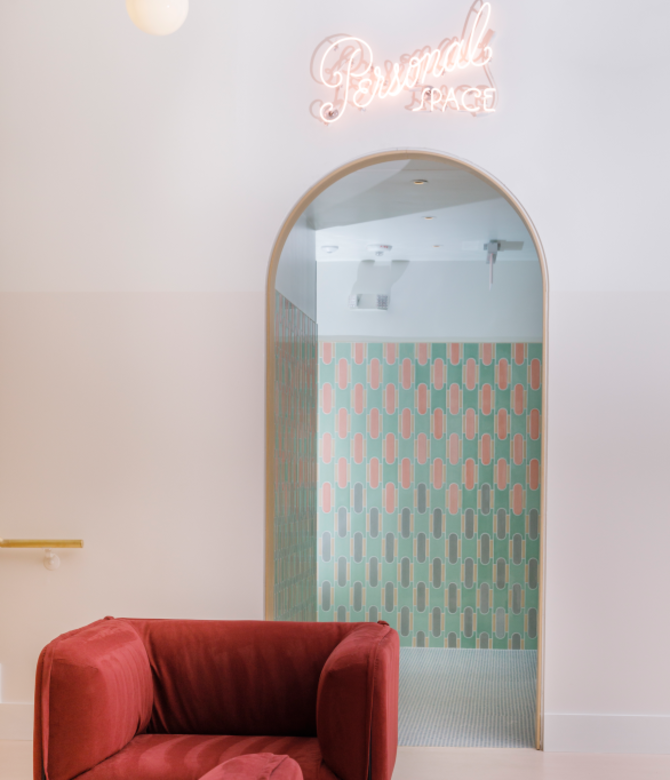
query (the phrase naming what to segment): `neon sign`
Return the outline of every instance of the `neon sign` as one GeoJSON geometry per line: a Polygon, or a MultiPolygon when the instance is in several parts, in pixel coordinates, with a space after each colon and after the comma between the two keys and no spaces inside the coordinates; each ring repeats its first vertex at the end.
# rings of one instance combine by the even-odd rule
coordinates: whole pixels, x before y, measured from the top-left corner
{"type": "Polygon", "coordinates": [[[371,46],[359,37],[341,36],[329,40],[321,58],[316,80],[332,91],[330,101],[322,103],[318,109],[318,117],[328,125],[340,120],[349,106],[364,111],[376,100],[386,100],[404,94],[410,98],[410,103],[404,107],[411,112],[430,112],[452,110],[468,112],[473,115],[495,112],[497,93],[489,68],[493,53],[490,42],[494,32],[490,29],[491,3],[476,0],[468,13],[461,36],[445,40],[436,48],[426,47],[410,55],[403,55],[397,63],[386,62],[383,68],[375,64],[371,46]],[[464,83],[462,74],[465,70],[482,75],[486,82],[475,85],[464,83]]]}

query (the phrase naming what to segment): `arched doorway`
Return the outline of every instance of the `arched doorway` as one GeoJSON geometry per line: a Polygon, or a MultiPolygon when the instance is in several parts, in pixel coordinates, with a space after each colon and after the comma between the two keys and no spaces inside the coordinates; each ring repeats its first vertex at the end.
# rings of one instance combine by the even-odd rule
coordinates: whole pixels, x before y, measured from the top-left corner
{"type": "MultiPolygon", "coordinates": [[[[534,522],[539,542],[538,608],[533,619],[536,623],[537,667],[535,745],[540,750],[542,745],[543,616],[544,546],[546,436],[548,279],[546,261],[539,237],[529,217],[514,196],[497,180],[472,164],[435,152],[398,150],[374,154],[346,164],[325,177],[306,193],[296,205],[282,227],[273,249],[268,274],[266,312],[266,524],[265,609],[266,619],[283,618],[277,613],[276,572],[276,503],[275,484],[277,463],[276,454],[277,427],[278,403],[275,379],[276,353],[276,297],[275,286],[280,258],[289,237],[308,207],[324,192],[345,177],[372,166],[399,161],[413,161],[429,163],[445,163],[472,176],[494,189],[514,211],[523,224],[532,242],[542,274],[542,305],[541,414],[535,422],[541,432],[542,457],[539,466],[540,473],[535,476],[540,488],[539,511],[535,510],[534,522]]],[[[279,563],[291,567],[296,567],[296,559],[279,563]]],[[[301,615],[298,619],[315,619],[301,615]]],[[[510,538],[510,551],[513,543],[510,538]]]]}

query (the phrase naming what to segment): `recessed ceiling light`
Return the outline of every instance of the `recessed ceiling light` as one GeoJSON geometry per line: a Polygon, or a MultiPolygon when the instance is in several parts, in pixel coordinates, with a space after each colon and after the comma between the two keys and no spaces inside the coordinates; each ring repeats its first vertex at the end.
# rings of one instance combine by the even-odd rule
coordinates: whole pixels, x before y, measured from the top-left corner
{"type": "Polygon", "coordinates": [[[435,218],[432,216],[425,216],[424,219],[427,220],[431,220],[435,218]]]}
{"type": "Polygon", "coordinates": [[[441,248],[441,245],[433,245],[433,248],[441,248]]]}
{"type": "Polygon", "coordinates": [[[327,246],[323,246],[321,247],[324,252],[328,254],[331,254],[335,252],[339,249],[339,247],[334,245],[331,245],[327,246]]]}
{"type": "Polygon", "coordinates": [[[426,183],[428,183],[428,181],[424,179],[418,179],[413,181],[413,183],[416,185],[422,185],[426,183]]]}

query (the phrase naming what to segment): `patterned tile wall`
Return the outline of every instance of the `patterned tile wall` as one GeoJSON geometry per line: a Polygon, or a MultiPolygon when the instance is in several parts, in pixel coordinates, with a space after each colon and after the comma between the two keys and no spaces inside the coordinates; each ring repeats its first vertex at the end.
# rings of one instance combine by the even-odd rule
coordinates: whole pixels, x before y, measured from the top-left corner
{"type": "Polygon", "coordinates": [[[275,400],[274,559],[275,566],[274,603],[275,620],[316,620],[317,581],[316,576],[316,513],[317,475],[316,452],[317,420],[317,324],[279,293],[275,295],[275,400]]]}
{"type": "Polygon", "coordinates": [[[441,646],[490,649],[534,649],[537,645],[537,629],[540,489],[542,344],[529,343],[319,343],[318,581],[319,621],[385,620],[399,630],[403,646],[441,646]]]}

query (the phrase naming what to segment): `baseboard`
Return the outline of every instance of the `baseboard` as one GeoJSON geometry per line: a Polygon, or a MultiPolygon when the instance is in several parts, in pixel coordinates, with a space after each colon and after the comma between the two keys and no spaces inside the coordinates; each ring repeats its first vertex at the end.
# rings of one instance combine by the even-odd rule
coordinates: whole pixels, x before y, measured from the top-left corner
{"type": "MultiPolygon", "coordinates": [[[[563,713],[544,713],[544,751],[551,752],[611,753],[636,754],[670,754],[670,716],[581,714],[563,713]]],[[[33,705],[25,703],[0,703],[0,740],[32,740],[33,728],[33,705]]]]}
{"type": "Polygon", "coordinates": [[[544,750],[550,752],[616,753],[627,754],[670,754],[670,715],[614,715],[558,713],[544,713],[544,750]]]}
{"type": "Polygon", "coordinates": [[[0,740],[32,740],[33,732],[33,704],[21,703],[0,703],[0,740]]]}

